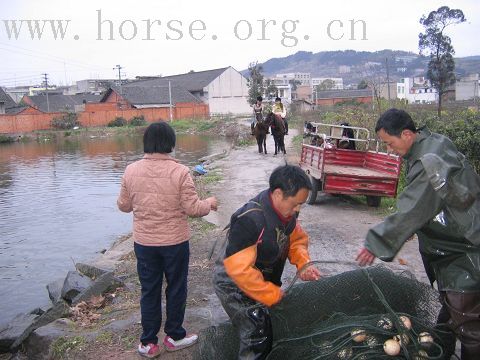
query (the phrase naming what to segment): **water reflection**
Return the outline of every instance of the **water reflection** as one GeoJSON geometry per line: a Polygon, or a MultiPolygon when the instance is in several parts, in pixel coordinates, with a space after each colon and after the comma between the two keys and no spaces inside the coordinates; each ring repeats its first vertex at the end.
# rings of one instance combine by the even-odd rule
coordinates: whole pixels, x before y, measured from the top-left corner
{"type": "MultiPolygon", "coordinates": [[[[45,286],[49,282],[65,276],[66,272],[73,268],[73,262],[86,261],[95,256],[98,251],[109,246],[118,236],[131,231],[131,215],[117,211],[116,203],[121,177],[127,165],[143,156],[142,135],[133,136],[73,139],[61,139],[57,141],[21,143],[0,146],[0,226],[2,233],[0,240],[0,322],[5,322],[17,313],[26,311],[38,306],[46,306],[49,302],[45,286]]],[[[191,166],[196,164],[198,158],[227,148],[228,144],[221,140],[191,135],[177,136],[177,144],[174,156],[182,163],[191,166]]]]}

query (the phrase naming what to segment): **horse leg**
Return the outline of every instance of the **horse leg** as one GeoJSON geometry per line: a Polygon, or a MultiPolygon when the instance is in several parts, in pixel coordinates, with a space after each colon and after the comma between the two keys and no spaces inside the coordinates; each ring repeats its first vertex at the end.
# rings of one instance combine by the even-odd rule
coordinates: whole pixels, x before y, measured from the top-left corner
{"type": "Polygon", "coordinates": [[[257,140],[258,150],[259,153],[262,153],[263,148],[262,150],[261,136],[258,136],[256,140],[257,140]]]}
{"type": "Polygon", "coordinates": [[[284,154],[286,154],[285,144],[284,142],[284,138],[282,135],[281,140],[281,147],[284,154]]]}
{"type": "Polygon", "coordinates": [[[266,143],[266,134],[263,138],[263,141],[264,153],[267,154],[266,143]]]}

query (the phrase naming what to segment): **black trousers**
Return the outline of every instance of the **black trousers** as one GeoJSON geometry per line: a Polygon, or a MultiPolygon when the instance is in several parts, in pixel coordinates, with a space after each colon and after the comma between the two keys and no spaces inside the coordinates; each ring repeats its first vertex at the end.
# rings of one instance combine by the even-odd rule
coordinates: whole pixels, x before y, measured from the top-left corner
{"type": "Polygon", "coordinates": [[[137,269],[141,287],[141,298],[140,302],[141,312],[141,320],[143,331],[140,340],[145,345],[150,343],[157,344],[158,340],[157,335],[160,329],[162,320],[162,285],[164,274],[167,283],[166,292],[166,319],[164,329],[165,333],[175,340],[183,339],[186,335],[186,331],[183,326],[187,294],[187,283],[189,256],[189,241],[177,245],[169,246],[143,246],[134,242],[134,248],[137,259],[137,269]]]}
{"type": "Polygon", "coordinates": [[[480,292],[470,293],[465,293],[448,291],[441,293],[442,308],[438,320],[439,323],[446,323],[452,331],[456,334],[462,345],[461,352],[461,360],[475,360],[480,359],[480,292]]]}
{"type": "Polygon", "coordinates": [[[225,275],[216,273],[214,279],[214,283],[215,291],[232,322],[239,336],[240,344],[238,358],[240,360],[264,360],[272,350],[273,336],[270,313],[267,307],[249,298],[239,289],[232,283],[224,282],[225,275]]]}

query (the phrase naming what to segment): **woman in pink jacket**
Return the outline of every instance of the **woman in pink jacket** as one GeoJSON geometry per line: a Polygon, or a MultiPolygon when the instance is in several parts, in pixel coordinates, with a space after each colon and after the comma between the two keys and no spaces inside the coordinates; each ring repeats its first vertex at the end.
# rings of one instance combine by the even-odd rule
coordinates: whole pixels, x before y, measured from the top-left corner
{"type": "Polygon", "coordinates": [[[122,179],[121,191],[117,203],[120,210],[124,212],[133,212],[133,226],[134,248],[137,259],[137,269],[141,287],[141,319],[143,331],[138,349],[140,355],[150,358],[157,357],[160,353],[157,334],[161,326],[161,300],[163,275],[166,279],[166,319],[164,329],[166,334],[163,343],[167,351],[175,351],[194,344],[199,337],[195,334],[187,334],[182,325],[186,306],[190,231],[187,220],[188,216],[201,218],[217,208],[217,200],[213,196],[202,201],[198,196],[189,169],[168,155],[174,149],[176,138],[174,130],[165,122],[152,123],[144,132],[144,158],[128,165],[122,179]]]}

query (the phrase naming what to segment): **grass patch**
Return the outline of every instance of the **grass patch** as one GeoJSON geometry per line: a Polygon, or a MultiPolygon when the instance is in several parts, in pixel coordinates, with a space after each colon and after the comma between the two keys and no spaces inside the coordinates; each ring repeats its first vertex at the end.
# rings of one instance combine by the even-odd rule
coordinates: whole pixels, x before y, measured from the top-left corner
{"type": "Polygon", "coordinates": [[[138,339],[138,335],[125,335],[127,336],[123,336],[120,338],[122,346],[125,348],[133,348],[137,343],[138,339]]]}
{"type": "Polygon", "coordinates": [[[189,218],[190,225],[191,225],[194,232],[196,233],[201,232],[199,233],[205,234],[215,229],[216,225],[213,224],[200,218],[189,218]]]}
{"type": "Polygon", "coordinates": [[[219,120],[205,120],[183,119],[178,120],[174,120],[169,123],[176,132],[204,132],[209,130],[215,127],[219,120]]]}
{"type": "Polygon", "coordinates": [[[108,331],[106,332],[102,332],[95,340],[95,342],[100,344],[109,345],[113,343],[113,338],[114,334],[112,332],[108,332],[108,331]]]}
{"type": "Polygon", "coordinates": [[[61,337],[54,341],[51,346],[52,354],[54,359],[60,359],[65,358],[65,355],[72,351],[81,350],[87,343],[86,339],[82,336],[75,336],[70,338],[68,337],[61,337]]]}
{"type": "Polygon", "coordinates": [[[255,138],[251,137],[252,138],[241,138],[236,141],[236,146],[241,147],[246,147],[254,144],[255,142],[255,138]]]}
{"type": "Polygon", "coordinates": [[[16,140],[12,137],[6,136],[4,135],[0,135],[0,143],[12,143],[16,140]]]}
{"type": "Polygon", "coordinates": [[[205,184],[211,184],[216,183],[222,180],[223,178],[222,174],[219,173],[215,171],[211,171],[206,174],[202,176],[201,181],[205,184]]]}

